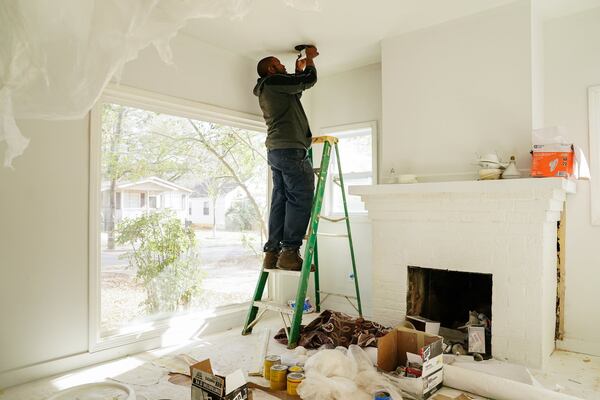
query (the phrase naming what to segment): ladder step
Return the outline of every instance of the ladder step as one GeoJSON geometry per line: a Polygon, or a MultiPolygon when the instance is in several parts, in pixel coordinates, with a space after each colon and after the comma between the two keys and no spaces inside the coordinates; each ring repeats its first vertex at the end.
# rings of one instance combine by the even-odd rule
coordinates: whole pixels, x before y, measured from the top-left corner
{"type": "Polygon", "coordinates": [[[348,217],[332,218],[321,215],[319,215],[319,219],[322,219],[331,222],[335,223],[345,221],[349,218],[348,217]]]}
{"type": "Polygon", "coordinates": [[[339,140],[340,139],[334,136],[329,136],[325,135],[323,136],[314,136],[311,141],[313,144],[317,144],[327,142],[329,142],[331,146],[332,146],[338,143],[339,140]]]}
{"type": "Polygon", "coordinates": [[[342,237],[346,238],[349,236],[346,234],[342,234],[326,233],[322,233],[318,232],[317,234],[318,236],[331,237],[342,237]]]}
{"type": "Polygon", "coordinates": [[[357,297],[355,296],[350,296],[348,295],[335,293],[323,291],[319,291],[320,294],[337,297],[341,297],[344,298],[357,300],[357,297]]]}
{"type": "MultiPolygon", "coordinates": [[[[318,237],[319,236],[326,237],[341,237],[348,238],[348,236],[347,234],[343,234],[325,233],[317,232],[318,237]]],[[[308,235],[305,235],[304,239],[306,240],[308,239],[308,235]]]]}
{"type": "MultiPolygon", "coordinates": [[[[263,269],[263,272],[267,272],[270,274],[274,274],[287,276],[291,276],[300,277],[301,273],[301,271],[294,271],[278,269],[263,269]]],[[[311,268],[310,272],[314,272],[314,268],[311,268]]]]}
{"type": "Polygon", "coordinates": [[[270,301],[254,301],[252,304],[260,309],[265,309],[282,313],[284,314],[293,315],[294,311],[294,310],[289,307],[288,305],[284,304],[282,304],[270,301]]]}

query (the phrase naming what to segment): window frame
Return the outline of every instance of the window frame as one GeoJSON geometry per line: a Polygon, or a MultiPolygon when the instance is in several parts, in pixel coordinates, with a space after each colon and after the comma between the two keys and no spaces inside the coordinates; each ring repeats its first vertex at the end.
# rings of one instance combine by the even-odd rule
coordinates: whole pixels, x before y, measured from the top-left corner
{"type": "MultiPolygon", "coordinates": [[[[371,172],[372,180],[372,185],[378,184],[378,143],[377,120],[373,120],[363,122],[325,127],[320,129],[321,136],[337,136],[346,132],[367,129],[371,129],[372,163],[372,168],[371,172]]],[[[333,199],[332,190],[338,190],[333,180],[339,173],[332,169],[332,164],[330,164],[324,202],[326,215],[332,217],[338,217],[343,216],[343,212],[333,212],[333,199]]],[[[347,213],[355,218],[367,217],[367,211],[359,212],[349,210],[347,213]]],[[[367,177],[367,173],[351,173],[343,173],[344,179],[348,176],[356,178],[367,177]]],[[[334,151],[332,151],[332,158],[335,157],[334,151]]],[[[345,197],[348,197],[348,192],[345,197]]],[[[350,137],[353,135],[346,135],[350,137]]]]}
{"type": "MultiPolygon", "coordinates": [[[[203,103],[160,94],[122,85],[109,84],[90,112],[89,221],[89,257],[88,261],[89,275],[88,283],[89,287],[88,306],[89,315],[88,322],[88,351],[91,353],[160,337],[171,329],[176,321],[185,320],[200,320],[222,314],[224,319],[228,313],[248,308],[249,302],[221,307],[215,310],[190,312],[184,316],[175,315],[162,319],[141,324],[138,328],[124,333],[106,337],[101,337],[101,243],[100,236],[101,222],[100,217],[102,201],[101,192],[101,147],[102,107],[103,103],[113,103],[136,108],[215,123],[266,133],[266,127],[262,118],[258,115],[236,111],[203,103]]],[[[270,193],[272,186],[269,172],[266,190],[270,193]]]]}
{"type": "Polygon", "coordinates": [[[595,226],[600,226],[600,183],[597,178],[600,177],[600,85],[588,87],[589,141],[590,148],[589,151],[591,175],[590,184],[591,224],[595,226]]]}

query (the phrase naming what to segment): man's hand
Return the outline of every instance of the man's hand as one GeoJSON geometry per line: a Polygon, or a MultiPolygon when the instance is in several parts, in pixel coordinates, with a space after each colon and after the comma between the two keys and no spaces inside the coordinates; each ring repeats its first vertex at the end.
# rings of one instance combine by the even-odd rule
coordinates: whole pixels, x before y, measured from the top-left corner
{"type": "Polygon", "coordinates": [[[306,66],[306,59],[300,59],[301,55],[299,55],[296,60],[295,67],[295,71],[296,73],[300,73],[303,72],[306,66]]]}
{"type": "Polygon", "coordinates": [[[306,55],[307,59],[312,59],[316,58],[319,54],[317,48],[314,46],[307,46],[305,52],[306,50],[306,55]]]}

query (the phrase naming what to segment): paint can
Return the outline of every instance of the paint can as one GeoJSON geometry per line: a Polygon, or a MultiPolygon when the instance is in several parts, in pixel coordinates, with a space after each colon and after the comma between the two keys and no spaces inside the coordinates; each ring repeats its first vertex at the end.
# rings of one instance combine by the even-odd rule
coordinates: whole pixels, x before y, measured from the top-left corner
{"type": "Polygon", "coordinates": [[[290,395],[296,396],[298,395],[297,390],[298,385],[305,379],[305,375],[303,373],[299,373],[295,372],[297,373],[290,373],[287,377],[287,394],[290,395]]]}
{"type": "Polygon", "coordinates": [[[374,395],[374,400],[391,400],[391,396],[390,393],[383,391],[376,391],[374,395]]]}
{"type": "Polygon", "coordinates": [[[263,377],[268,380],[270,379],[270,370],[273,365],[281,364],[281,357],[276,355],[269,355],[265,357],[263,369],[263,377]]]}
{"type": "Polygon", "coordinates": [[[280,364],[276,364],[271,367],[270,372],[270,387],[272,390],[281,391],[286,390],[287,382],[287,374],[288,366],[280,364]]]}
{"type": "Polygon", "coordinates": [[[304,369],[302,366],[298,365],[296,365],[289,367],[288,370],[289,373],[304,373],[304,369]]]}

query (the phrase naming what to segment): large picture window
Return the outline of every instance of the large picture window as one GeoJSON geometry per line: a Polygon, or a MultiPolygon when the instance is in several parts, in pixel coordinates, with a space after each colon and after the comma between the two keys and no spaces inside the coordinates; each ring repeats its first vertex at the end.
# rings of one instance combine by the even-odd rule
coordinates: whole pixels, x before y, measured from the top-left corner
{"type": "Polygon", "coordinates": [[[175,105],[169,113],[144,104],[137,106],[111,98],[102,100],[96,109],[98,144],[98,207],[94,210],[99,220],[94,234],[99,244],[99,262],[96,273],[99,310],[97,334],[100,340],[136,331],[136,327],[164,320],[176,315],[219,309],[250,301],[261,264],[261,247],[266,235],[267,180],[267,166],[263,132],[241,127],[238,118],[228,125],[226,115],[218,122],[191,115],[187,109],[179,114],[175,105]]]}

